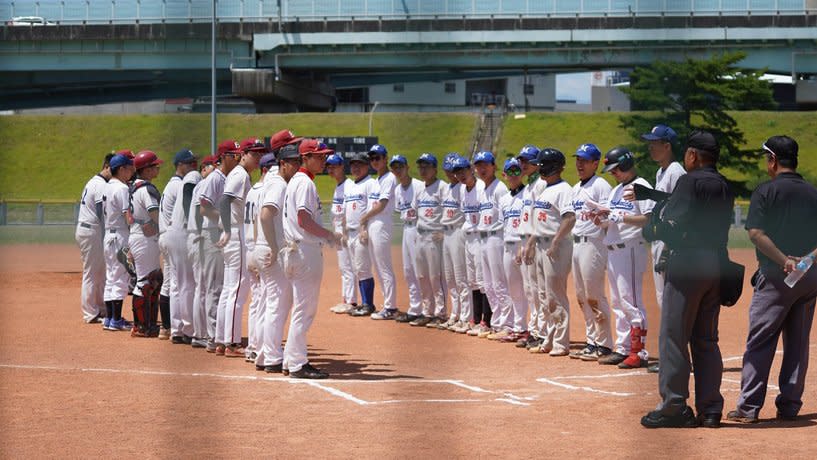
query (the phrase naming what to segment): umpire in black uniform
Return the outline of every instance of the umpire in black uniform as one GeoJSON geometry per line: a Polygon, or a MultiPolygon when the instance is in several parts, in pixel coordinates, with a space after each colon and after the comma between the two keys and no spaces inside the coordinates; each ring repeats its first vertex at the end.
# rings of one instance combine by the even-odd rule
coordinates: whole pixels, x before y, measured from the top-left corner
{"type": "Polygon", "coordinates": [[[791,272],[802,256],[813,255],[817,241],[817,189],[797,174],[798,146],[795,140],[787,136],[772,136],[763,145],[767,170],[772,180],[759,185],[752,195],[746,225],[750,238],[755,245],[759,267],[752,279],[754,291],[749,310],[749,330],[742,368],[741,390],[736,409],[728,414],[728,420],[746,423],[755,423],[765,400],[768,379],[780,335],[783,335],[783,355],[779,379],[780,392],[775,401],[778,421],[795,419],[801,409],[807,368],[809,361],[809,339],[817,295],[817,270],[813,267],[791,288],[784,283],[786,273],[791,272]]]}
{"type": "Polygon", "coordinates": [[[720,148],[714,136],[707,131],[693,131],[688,138],[683,163],[688,173],[678,180],[676,187],[661,211],[659,220],[650,224],[653,238],[663,240],[671,251],[668,259],[662,305],[659,350],[662,364],[659,371],[659,389],[662,401],[655,410],[642,417],[641,424],[647,428],[676,427],[719,426],[723,408],[723,399],[720,389],[723,367],[718,341],[718,324],[721,300],[720,290],[721,268],[728,258],[727,251],[728,231],[731,223],[734,197],[726,180],[716,169],[720,148]],[[688,405],[690,368],[690,351],[695,370],[696,416],[688,405]]]}

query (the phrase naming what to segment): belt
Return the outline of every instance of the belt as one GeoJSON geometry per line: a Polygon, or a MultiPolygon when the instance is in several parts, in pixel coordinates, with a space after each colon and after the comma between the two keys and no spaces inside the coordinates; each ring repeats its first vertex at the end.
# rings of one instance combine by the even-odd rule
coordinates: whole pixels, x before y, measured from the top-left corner
{"type": "Polygon", "coordinates": [[[428,234],[433,233],[439,231],[439,230],[426,229],[422,229],[418,227],[416,231],[420,234],[428,234]]]}
{"type": "Polygon", "coordinates": [[[538,242],[547,243],[551,241],[552,239],[552,237],[548,236],[535,236],[536,241],[538,242]]]}
{"type": "Polygon", "coordinates": [[[573,239],[574,243],[590,242],[591,241],[590,237],[586,236],[574,236],[573,239]]]}
{"type": "Polygon", "coordinates": [[[453,231],[458,229],[462,227],[458,225],[444,225],[443,228],[444,231],[453,231]]]}
{"type": "Polygon", "coordinates": [[[403,227],[412,227],[416,226],[416,221],[405,221],[403,225],[405,226],[403,227]]]}
{"type": "Polygon", "coordinates": [[[490,236],[494,236],[498,234],[500,232],[496,231],[480,231],[479,234],[481,238],[486,238],[490,236]]]}
{"type": "Polygon", "coordinates": [[[504,241],[505,245],[510,247],[515,246],[521,243],[521,241],[504,241]]]}
{"type": "MultiPolygon", "coordinates": [[[[618,244],[611,245],[607,245],[607,249],[611,251],[619,249],[623,249],[627,247],[628,247],[628,244],[624,243],[616,243],[618,244]]],[[[643,245],[643,241],[639,241],[636,245],[643,245]]],[[[630,244],[629,246],[633,246],[636,244],[630,244]]]]}
{"type": "Polygon", "coordinates": [[[113,234],[117,234],[119,231],[119,229],[111,228],[106,230],[107,232],[113,234]]]}
{"type": "Polygon", "coordinates": [[[82,222],[78,224],[80,225],[79,226],[83,228],[89,229],[93,228],[92,225],[87,223],[82,222]]]}

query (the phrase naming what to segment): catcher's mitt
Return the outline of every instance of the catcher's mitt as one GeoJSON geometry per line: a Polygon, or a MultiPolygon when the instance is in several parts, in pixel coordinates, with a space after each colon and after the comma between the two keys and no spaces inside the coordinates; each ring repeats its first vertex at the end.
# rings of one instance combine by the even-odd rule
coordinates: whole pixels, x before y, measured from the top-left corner
{"type": "Polygon", "coordinates": [[[125,246],[118,251],[116,255],[118,261],[124,266],[125,266],[126,270],[131,277],[136,277],[136,271],[134,266],[130,259],[129,254],[129,247],[125,246]]]}

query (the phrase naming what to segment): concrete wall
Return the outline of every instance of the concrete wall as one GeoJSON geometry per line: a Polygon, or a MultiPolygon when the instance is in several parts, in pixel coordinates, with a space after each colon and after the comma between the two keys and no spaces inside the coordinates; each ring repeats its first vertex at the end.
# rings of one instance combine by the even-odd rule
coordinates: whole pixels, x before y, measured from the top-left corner
{"type": "Polygon", "coordinates": [[[805,103],[813,104],[817,103],[817,80],[798,80],[796,83],[796,102],[800,104],[807,104],[805,103]]]}
{"type": "Polygon", "coordinates": [[[393,84],[381,85],[374,85],[369,87],[369,102],[378,101],[381,106],[392,105],[417,105],[440,106],[466,106],[465,80],[452,81],[426,82],[402,83],[403,92],[396,92],[393,84]],[[455,90],[452,94],[445,91],[446,83],[454,83],[455,90]]]}
{"type": "MultiPolygon", "coordinates": [[[[545,75],[529,75],[527,78],[528,83],[533,85],[534,93],[531,95],[527,95],[528,105],[530,109],[546,110],[551,110],[555,108],[556,104],[556,77],[552,74],[545,75]]],[[[516,76],[507,78],[507,96],[509,104],[514,104],[518,111],[525,111],[525,97],[524,90],[525,76],[516,76]]]]}
{"type": "Polygon", "coordinates": [[[621,91],[618,86],[593,86],[591,89],[591,104],[593,112],[615,112],[630,111],[630,102],[628,96],[621,91]]]}

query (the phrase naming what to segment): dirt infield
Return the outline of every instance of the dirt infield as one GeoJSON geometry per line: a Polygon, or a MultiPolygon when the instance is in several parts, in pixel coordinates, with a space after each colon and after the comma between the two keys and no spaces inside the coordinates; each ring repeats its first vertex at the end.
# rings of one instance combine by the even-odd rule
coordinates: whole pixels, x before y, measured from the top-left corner
{"type": "MultiPolygon", "coordinates": [[[[658,402],[656,375],[562,358],[531,354],[508,345],[436,330],[329,314],[340,292],[334,251],[325,251],[326,268],[321,289],[319,313],[309,337],[311,361],[332,374],[332,380],[307,382],[257,372],[242,360],[220,358],[186,346],[150,339],[131,339],[127,333],[102,332],[100,325],[83,325],[79,309],[80,267],[78,250],[71,245],[37,246],[0,246],[0,395],[0,457],[267,457],[473,457],[506,456],[518,458],[542,456],[596,458],[708,457],[814,458],[817,414],[817,369],[810,373],[800,419],[794,422],[773,423],[775,386],[771,386],[760,424],[746,427],[726,422],[720,430],[645,430],[638,419],[658,402]]],[[[741,358],[747,327],[747,307],[751,294],[748,278],[741,304],[721,312],[721,345],[725,367],[722,388],[728,410],[735,405],[739,387],[741,358]]],[[[657,355],[658,312],[652,295],[647,295],[651,326],[647,349],[657,355]]],[[[579,347],[584,336],[581,315],[571,294],[573,346],[579,347]]],[[[753,252],[742,249],[731,254],[751,272],[755,265],[753,252]]],[[[408,297],[400,274],[397,299],[408,297]]],[[[652,278],[645,277],[645,294],[652,293],[652,278]]],[[[395,266],[399,268],[400,252],[395,250],[395,266]]]]}

